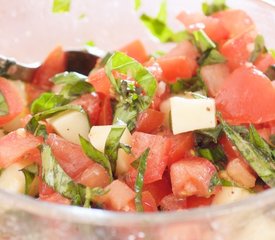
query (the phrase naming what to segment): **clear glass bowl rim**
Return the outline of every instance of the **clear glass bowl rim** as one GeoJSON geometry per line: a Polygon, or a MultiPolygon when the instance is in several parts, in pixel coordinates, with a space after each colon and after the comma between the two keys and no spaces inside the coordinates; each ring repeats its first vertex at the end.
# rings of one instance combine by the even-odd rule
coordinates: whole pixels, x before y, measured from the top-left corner
{"type": "MultiPolygon", "coordinates": [[[[275,187],[238,202],[229,204],[198,208],[174,212],[141,213],[129,213],[109,211],[98,209],[90,209],[74,206],[69,206],[50,203],[37,200],[28,196],[11,193],[0,190],[0,197],[1,201],[7,203],[7,206],[12,206],[13,210],[18,210],[29,213],[36,216],[47,218],[58,219],[80,224],[85,224],[101,226],[125,226],[131,224],[151,223],[149,225],[167,224],[175,222],[188,222],[192,221],[218,217],[242,211],[260,208],[266,205],[274,204],[275,200],[275,187]]],[[[251,0],[266,5],[266,7],[275,8],[275,0],[251,0]]]]}

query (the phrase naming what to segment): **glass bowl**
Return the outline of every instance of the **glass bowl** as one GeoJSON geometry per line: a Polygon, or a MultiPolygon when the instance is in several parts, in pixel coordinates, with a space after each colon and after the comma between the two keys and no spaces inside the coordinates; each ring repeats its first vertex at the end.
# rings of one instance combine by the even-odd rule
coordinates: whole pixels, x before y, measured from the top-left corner
{"type": "MultiPolygon", "coordinates": [[[[27,239],[52,240],[64,239],[68,240],[79,239],[88,239],[121,240],[126,239],[179,240],[233,240],[254,239],[275,240],[275,189],[271,189],[245,200],[232,204],[202,208],[171,213],[165,212],[150,214],[119,213],[95,209],[87,209],[69,206],[64,206],[38,201],[22,195],[17,195],[0,191],[0,239],[27,239]]],[[[52,1],[20,0],[1,1],[0,16],[0,37],[1,55],[13,57],[23,62],[29,63],[43,60],[48,52],[57,45],[62,45],[67,49],[82,48],[87,41],[93,40],[99,48],[106,50],[116,49],[137,38],[142,40],[149,52],[168,47],[157,43],[138,20],[138,15],[142,12],[156,14],[160,1],[143,0],[142,7],[137,13],[134,9],[134,1],[124,0],[102,1],[82,0],[72,0],[72,8],[70,13],[60,14],[52,14],[51,9],[52,1]]],[[[272,25],[275,20],[275,2],[271,1],[249,0],[236,1],[228,0],[228,6],[243,9],[252,16],[260,32],[265,36],[268,47],[275,47],[275,32],[272,25]]],[[[174,18],[181,9],[195,11],[200,9],[201,1],[168,0],[169,22],[175,28],[182,27],[174,18]]]]}

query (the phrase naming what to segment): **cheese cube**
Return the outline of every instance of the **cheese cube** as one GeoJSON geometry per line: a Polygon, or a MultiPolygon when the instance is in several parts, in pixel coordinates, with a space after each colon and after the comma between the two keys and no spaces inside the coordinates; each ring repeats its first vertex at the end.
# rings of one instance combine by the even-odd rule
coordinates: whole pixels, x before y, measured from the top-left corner
{"type": "Polygon", "coordinates": [[[215,103],[214,99],[208,98],[199,98],[199,99],[183,97],[176,96],[170,98],[172,130],[174,134],[177,134],[190,131],[208,128],[213,128],[216,126],[215,107],[215,103]]]}
{"type": "Polygon", "coordinates": [[[88,121],[87,115],[78,111],[67,110],[48,119],[47,120],[48,122],[60,136],[69,141],[76,144],[80,144],[79,135],[80,135],[88,140],[88,136],[90,128],[89,119],[88,121]]]}
{"type": "MultiPolygon", "coordinates": [[[[107,125],[105,126],[93,126],[90,131],[89,135],[89,139],[92,145],[97,149],[102,152],[104,152],[106,141],[112,127],[116,127],[116,125],[107,125]]],[[[118,151],[118,155],[116,173],[118,175],[120,175],[128,171],[130,164],[130,154],[127,154],[123,149],[119,149],[118,151]]],[[[120,143],[125,144],[131,146],[131,134],[128,129],[127,126],[120,140],[120,143]]]]}

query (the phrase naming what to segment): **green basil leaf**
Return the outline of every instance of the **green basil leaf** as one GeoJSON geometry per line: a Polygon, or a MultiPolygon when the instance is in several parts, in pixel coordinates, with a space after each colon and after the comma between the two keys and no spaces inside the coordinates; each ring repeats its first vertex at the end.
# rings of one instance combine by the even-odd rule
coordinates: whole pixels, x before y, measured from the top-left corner
{"type": "Polygon", "coordinates": [[[212,15],[214,13],[228,9],[228,6],[226,4],[226,0],[213,0],[213,2],[214,3],[210,4],[206,2],[203,2],[202,6],[202,10],[205,15],[208,16],[212,15]]]}
{"type": "Polygon", "coordinates": [[[150,150],[151,149],[147,148],[136,161],[139,162],[138,171],[135,184],[135,190],[136,194],[135,199],[136,210],[139,212],[143,212],[142,197],[142,193],[144,182],[144,175],[146,170],[147,162],[147,158],[150,150]]]}
{"type": "Polygon", "coordinates": [[[141,0],[135,0],[134,4],[135,4],[134,8],[136,11],[140,9],[142,3],[141,0]]]}
{"type": "Polygon", "coordinates": [[[95,46],[95,42],[91,40],[89,42],[88,40],[85,44],[86,47],[94,47],[95,46]]]}
{"type": "Polygon", "coordinates": [[[197,151],[198,155],[209,160],[210,161],[220,170],[226,169],[225,168],[227,162],[227,158],[221,146],[219,145],[208,148],[198,148],[197,151]]]}
{"type": "Polygon", "coordinates": [[[93,201],[95,197],[102,196],[108,193],[110,191],[99,187],[92,188],[86,187],[85,192],[85,198],[84,207],[86,208],[90,208],[91,206],[91,201],[93,201]]]}
{"type": "Polygon", "coordinates": [[[111,57],[113,53],[112,52],[108,52],[102,59],[99,59],[101,60],[97,63],[96,68],[95,68],[91,71],[97,71],[99,69],[104,67],[108,61],[110,57],[111,57]]]}
{"type": "Polygon", "coordinates": [[[270,139],[272,145],[275,146],[275,134],[271,134],[273,135],[270,135],[269,139],[270,139]]]}
{"type": "Polygon", "coordinates": [[[142,88],[149,97],[153,97],[156,91],[157,86],[157,82],[153,75],[141,64],[132,58],[123,53],[119,52],[115,52],[109,59],[105,67],[105,71],[112,84],[117,92],[120,93],[117,82],[113,75],[112,71],[115,71],[124,74],[130,75],[142,88]]]}
{"type": "Polygon", "coordinates": [[[22,169],[21,171],[22,171],[25,177],[25,194],[27,195],[31,195],[31,187],[34,180],[36,176],[37,175],[31,172],[26,169],[22,169]]]}
{"type": "Polygon", "coordinates": [[[4,116],[8,114],[9,113],[9,109],[8,105],[4,96],[1,92],[0,90],[0,116],[4,116]]]}
{"type": "Polygon", "coordinates": [[[202,66],[216,64],[221,63],[225,63],[226,61],[225,57],[217,50],[215,49],[210,49],[206,51],[205,51],[199,59],[198,62],[199,65],[202,66]]]}
{"type": "Polygon", "coordinates": [[[55,13],[63,13],[68,12],[70,11],[71,1],[72,0],[54,0],[53,3],[52,8],[52,12],[55,13]]]}
{"type": "Polygon", "coordinates": [[[257,35],[257,37],[255,39],[254,45],[255,44],[253,52],[252,52],[249,60],[250,62],[254,62],[258,57],[261,53],[266,53],[267,51],[267,47],[266,49],[265,44],[264,37],[261,35],[257,35]]]}
{"type": "Polygon", "coordinates": [[[253,145],[253,144],[246,140],[242,138],[240,134],[238,133],[232,128],[222,119],[220,114],[218,114],[222,127],[223,125],[223,130],[229,139],[238,150],[240,153],[249,164],[255,171],[258,175],[265,183],[271,187],[275,187],[275,165],[273,161],[269,161],[264,154],[253,145]]]}
{"type": "Polygon", "coordinates": [[[44,144],[43,146],[42,144],[42,154],[41,152],[42,160],[42,178],[46,184],[53,188],[56,192],[60,193],[63,196],[71,200],[73,205],[83,205],[84,201],[84,195],[85,187],[81,185],[74,182],[65,172],[58,163],[56,159],[55,159],[49,146],[44,144]]]}
{"type": "Polygon", "coordinates": [[[205,30],[199,29],[201,30],[194,31],[193,33],[195,44],[197,47],[202,53],[208,50],[216,48],[216,44],[210,39],[204,31],[205,30]]]}
{"type": "Polygon", "coordinates": [[[31,108],[31,112],[32,114],[36,114],[42,112],[53,109],[53,108],[65,105],[65,104],[69,103],[69,100],[65,98],[61,95],[57,95],[53,93],[46,93],[48,92],[44,93],[32,103],[31,108]]]}
{"type": "Polygon", "coordinates": [[[219,180],[221,180],[221,184],[222,186],[231,187],[232,186],[239,187],[236,183],[222,178],[219,180]]]}
{"type": "Polygon", "coordinates": [[[207,145],[210,141],[211,142],[217,143],[222,131],[222,126],[220,125],[218,125],[214,128],[199,130],[195,131],[196,141],[198,145],[203,146],[207,145]]]}
{"type": "Polygon", "coordinates": [[[104,152],[108,157],[110,162],[113,174],[115,174],[116,168],[116,163],[118,155],[118,150],[120,146],[120,140],[126,128],[126,126],[113,126],[111,129],[109,134],[106,140],[104,152]]]}
{"type": "Polygon", "coordinates": [[[81,136],[79,136],[82,149],[84,152],[90,159],[104,167],[108,173],[112,182],[113,179],[112,169],[111,166],[110,161],[106,155],[95,148],[91,143],[81,136]]]}
{"type": "Polygon", "coordinates": [[[43,138],[47,138],[48,136],[47,129],[46,131],[46,126],[44,124],[40,124],[38,120],[37,121],[35,117],[32,117],[25,127],[27,131],[31,133],[35,136],[42,136],[43,138]]]}
{"type": "Polygon", "coordinates": [[[90,93],[94,91],[94,89],[92,85],[88,82],[82,81],[80,81],[74,84],[68,84],[63,87],[60,93],[62,95],[66,98],[68,99],[73,97],[77,97],[82,95],[86,93],[90,93]]]}
{"type": "Polygon", "coordinates": [[[183,92],[192,92],[201,91],[206,91],[204,82],[202,80],[199,74],[196,76],[189,79],[178,80],[177,82],[170,85],[170,89],[172,93],[176,93],[177,94],[183,92]]]}
{"type": "Polygon", "coordinates": [[[121,143],[119,143],[119,148],[123,149],[127,154],[131,154],[132,153],[131,150],[131,146],[121,143]]]}
{"type": "Polygon", "coordinates": [[[167,19],[167,4],[166,0],[163,0],[160,6],[159,13],[158,11],[157,18],[158,20],[164,23],[166,23],[167,19]]]}
{"type": "Polygon", "coordinates": [[[56,74],[51,80],[53,83],[57,85],[62,84],[74,84],[80,81],[85,81],[87,80],[87,76],[80,74],[76,72],[63,72],[65,73],[56,74]]]}
{"type": "Polygon", "coordinates": [[[216,186],[221,186],[222,184],[222,183],[217,173],[217,171],[212,177],[210,181],[210,182],[208,189],[210,194],[214,189],[216,186]]]}

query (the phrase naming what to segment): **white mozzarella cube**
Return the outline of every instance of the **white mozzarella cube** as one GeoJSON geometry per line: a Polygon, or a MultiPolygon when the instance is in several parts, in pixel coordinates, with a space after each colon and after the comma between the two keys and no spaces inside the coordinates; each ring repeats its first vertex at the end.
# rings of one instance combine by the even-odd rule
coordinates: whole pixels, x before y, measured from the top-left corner
{"type": "MultiPolygon", "coordinates": [[[[112,128],[117,126],[113,125],[107,125],[105,126],[93,126],[90,131],[89,135],[89,139],[92,145],[97,149],[102,152],[104,152],[106,141],[109,134],[112,128]]],[[[119,149],[118,151],[118,155],[116,173],[118,175],[120,175],[128,171],[130,164],[130,154],[127,154],[123,149],[119,149]]],[[[131,146],[131,134],[128,129],[127,126],[120,140],[120,143],[125,144],[131,146]]]]}
{"type": "Polygon", "coordinates": [[[60,136],[69,141],[76,144],[80,144],[79,135],[80,135],[85,138],[88,139],[88,135],[90,130],[90,126],[89,121],[86,114],[78,111],[67,110],[48,119],[47,120],[48,122],[60,136]]]}
{"type": "Polygon", "coordinates": [[[11,165],[2,172],[0,176],[0,188],[6,191],[17,193],[24,193],[25,191],[25,177],[23,172],[19,170],[23,169],[22,168],[22,165],[21,165],[17,163],[11,165]]]}
{"type": "Polygon", "coordinates": [[[196,130],[208,128],[213,128],[216,126],[215,107],[215,103],[214,99],[208,98],[197,98],[199,99],[176,96],[170,98],[172,130],[174,134],[177,134],[191,131],[196,130]]]}
{"type": "Polygon", "coordinates": [[[246,198],[252,195],[249,191],[243,188],[235,187],[231,186],[233,187],[222,187],[222,189],[217,193],[213,199],[212,204],[214,205],[218,205],[232,203],[246,198]]]}

